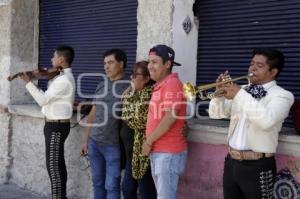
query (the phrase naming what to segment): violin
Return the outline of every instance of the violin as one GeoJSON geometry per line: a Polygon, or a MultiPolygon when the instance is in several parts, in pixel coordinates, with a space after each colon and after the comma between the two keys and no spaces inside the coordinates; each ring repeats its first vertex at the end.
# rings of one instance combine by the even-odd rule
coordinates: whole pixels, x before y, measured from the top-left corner
{"type": "Polygon", "coordinates": [[[32,81],[32,79],[47,79],[49,80],[52,79],[56,76],[60,74],[60,73],[63,69],[62,67],[54,68],[49,68],[51,69],[46,68],[42,68],[38,67],[40,68],[31,71],[19,72],[11,76],[8,76],[7,79],[9,81],[11,81],[18,77],[24,73],[26,73],[32,81]]]}

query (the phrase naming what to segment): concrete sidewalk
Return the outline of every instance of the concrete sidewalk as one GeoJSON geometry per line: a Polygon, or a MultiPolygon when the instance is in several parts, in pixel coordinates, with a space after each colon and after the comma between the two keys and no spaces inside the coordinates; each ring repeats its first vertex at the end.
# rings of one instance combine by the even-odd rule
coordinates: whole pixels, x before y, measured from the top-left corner
{"type": "Polygon", "coordinates": [[[46,198],[35,194],[34,194],[31,192],[20,188],[15,185],[9,184],[3,184],[5,185],[0,185],[0,199],[44,199],[46,198]]]}

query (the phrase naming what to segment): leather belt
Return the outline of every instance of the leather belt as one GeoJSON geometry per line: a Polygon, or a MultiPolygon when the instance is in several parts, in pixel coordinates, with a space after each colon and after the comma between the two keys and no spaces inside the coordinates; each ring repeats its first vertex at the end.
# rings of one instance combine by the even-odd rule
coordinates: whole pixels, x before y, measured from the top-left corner
{"type": "Polygon", "coordinates": [[[272,157],[276,154],[272,153],[266,153],[256,152],[249,150],[237,150],[230,148],[229,149],[229,154],[232,159],[239,160],[239,161],[246,160],[258,160],[264,157],[272,157]]]}
{"type": "Polygon", "coordinates": [[[47,122],[54,123],[68,123],[71,121],[69,119],[65,119],[55,120],[47,119],[46,117],[45,121],[47,122]]]}

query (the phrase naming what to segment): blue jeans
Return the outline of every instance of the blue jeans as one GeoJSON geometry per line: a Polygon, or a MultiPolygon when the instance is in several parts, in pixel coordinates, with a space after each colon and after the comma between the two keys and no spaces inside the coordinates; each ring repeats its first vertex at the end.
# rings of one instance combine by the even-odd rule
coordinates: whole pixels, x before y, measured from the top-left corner
{"type": "Polygon", "coordinates": [[[187,157],[187,151],[182,151],[184,152],[176,153],[162,153],[154,152],[150,154],[151,167],[153,180],[154,180],[157,192],[157,199],[176,199],[177,185],[178,185],[179,177],[183,172],[184,170],[187,157]]]}
{"type": "Polygon", "coordinates": [[[92,177],[94,197],[94,199],[120,199],[120,175],[121,177],[120,170],[120,147],[115,145],[105,146],[98,146],[97,142],[89,137],[88,146],[88,156],[90,161],[92,177]]]}
{"type": "Polygon", "coordinates": [[[155,199],[157,198],[155,186],[152,178],[151,173],[150,164],[145,174],[142,179],[137,180],[132,177],[132,167],[131,160],[127,160],[126,164],[126,168],[124,178],[122,184],[122,190],[124,198],[125,199],[137,199],[137,187],[139,190],[139,194],[140,192],[141,199],[155,199]]]}

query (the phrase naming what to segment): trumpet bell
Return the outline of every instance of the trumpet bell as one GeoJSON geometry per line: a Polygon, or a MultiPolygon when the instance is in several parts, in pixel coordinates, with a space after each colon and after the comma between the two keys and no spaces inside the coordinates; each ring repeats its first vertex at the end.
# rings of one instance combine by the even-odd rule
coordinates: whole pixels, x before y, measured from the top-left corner
{"type": "Polygon", "coordinates": [[[238,81],[244,79],[248,80],[248,87],[250,84],[250,77],[254,76],[253,75],[253,73],[249,73],[248,75],[235,78],[236,79],[226,79],[222,81],[214,83],[212,83],[200,86],[193,86],[192,84],[188,82],[183,84],[183,89],[185,98],[190,101],[196,98],[196,95],[199,95],[200,99],[203,100],[212,99],[216,97],[221,97],[225,95],[225,91],[220,89],[218,89],[214,92],[209,93],[205,92],[209,90],[209,89],[216,88],[221,85],[229,83],[238,81]]]}
{"type": "Polygon", "coordinates": [[[195,87],[189,82],[187,82],[183,84],[183,89],[184,95],[188,101],[190,101],[194,99],[195,99],[196,95],[196,91],[195,87]]]}

